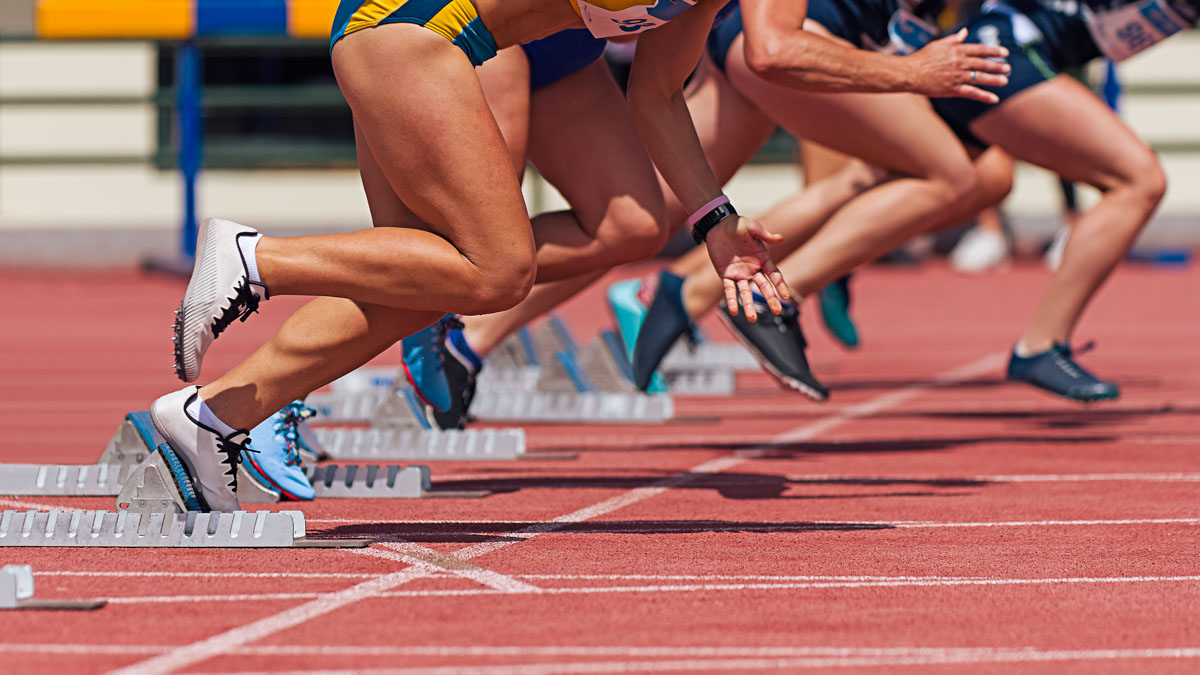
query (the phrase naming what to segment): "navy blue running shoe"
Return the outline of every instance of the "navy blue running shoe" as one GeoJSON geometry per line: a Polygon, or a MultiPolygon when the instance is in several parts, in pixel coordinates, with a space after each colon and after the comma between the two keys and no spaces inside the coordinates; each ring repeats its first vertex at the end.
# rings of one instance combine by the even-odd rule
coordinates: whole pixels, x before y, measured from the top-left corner
{"type": "MultiPolygon", "coordinates": [[[[1115,399],[1119,397],[1119,387],[1116,383],[1102,381],[1075,362],[1073,349],[1067,343],[1055,343],[1051,349],[1028,357],[1022,357],[1013,352],[1007,370],[1007,379],[1011,381],[1022,381],[1062,397],[1084,402],[1115,399]]],[[[1082,353],[1090,350],[1093,345],[1089,343],[1078,351],[1082,353]]]]}
{"type": "Polygon", "coordinates": [[[468,344],[459,322],[458,327],[450,327],[444,344],[443,371],[448,386],[450,397],[450,407],[444,411],[434,409],[431,416],[440,429],[463,429],[470,420],[469,409],[475,393],[477,376],[483,366],[483,361],[468,344]]]}
{"type": "Polygon", "coordinates": [[[682,290],[683,278],[664,270],[660,272],[655,293],[647,309],[646,316],[637,334],[632,359],[635,385],[642,391],[648,391],[658,367],[669,351],[681,336],[690,332],[692,328],[692,321],[683,305],[682,290]]]}
{"type": "Polygon", "coordinates": [[[818,294],[820,313],[824,326],[837,341],[846,347],[853,349],[859,347],[859,336],[854,322],[849,313],[851,299],[848,284],[851,275],[845,275],[821,289],[818,294]]]}
{"type": "Polygon", "coordinates": [[[779,315],[772,314],[763,298],[755,294],[754,305],[759,317],[755,323],[746,320],[744,310],[733,317],[726,311],[718,311],[719,315],[733,333],[756,357],[764,369],[782,385],[805,395],[815,401],[823,401],[828,398],[829,390],[815,378],[809,366],[805,353],[807,345],[799,323],[799,309],[791,302],[783,302],[783,310],[779,315]]]}
{"type": "Polygon", "coordinates": [[[451,395],[443,364],[447,332],[454,328],[461,328],[461,323],[455,315],[447,314],[437,322],[406,338],[402,342],[404,372],[407,379],[423,402],[440,411],[448,411],[452,404],[451,395]]]}

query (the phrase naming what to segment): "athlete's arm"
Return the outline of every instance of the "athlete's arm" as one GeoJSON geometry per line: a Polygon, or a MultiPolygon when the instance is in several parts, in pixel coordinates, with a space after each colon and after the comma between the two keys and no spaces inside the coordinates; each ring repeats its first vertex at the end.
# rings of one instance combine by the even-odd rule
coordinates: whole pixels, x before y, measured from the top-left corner
{"type": "MultiPolygon", "coordinates": [[[[665,24],[642,34],[631,66],[627,96],[634,120],[644,144],[667,183],[689,212],[698,210],[722,193],[721,186],[714,176],[706,160],[683,95],[685,81],[698,62],[714,18],[726,0],[700,0],[697,4],[665,24]]],[[[717,272],[722,277],[730,312],[737,314],[737,295],[741,296],[749,320],[755,316],[751,294],[751,281],[767,301],[773,313],[783,310],[779,298],[788,299],[789,293],[782,276],[767,254],[764,241],[773,242],[779,238],[751,219],[733,215],[720,222],[707,235],[708,252],[717,272]]]]}
{"type": "Polygon", "coordinates": [[[987,102],[997,102],[997,96],[976,86],[1000,87],[1007,83],[1008,64],[990,59],[1007,57],[1007,50],[1002,47],[963,43],[965,30],[932,42],[911,56],[893,56],[847,46],[801,28],[807,12],[807,0],[741,0],[746,61],[759,76],[776,83],[806,90],[836,92],[913,92],[935,97],[959,96],[987,102]]]}

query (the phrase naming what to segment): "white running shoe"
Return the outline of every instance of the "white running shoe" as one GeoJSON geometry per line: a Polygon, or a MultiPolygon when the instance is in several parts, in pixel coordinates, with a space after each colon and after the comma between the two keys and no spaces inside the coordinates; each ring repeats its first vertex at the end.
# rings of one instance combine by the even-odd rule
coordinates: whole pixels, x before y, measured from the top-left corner
{"type": "Polygon", "coordinates": [[[1049,248],[1047,250],[1044,257],[1044,261],[1048,268],[1053,272],[1057,272],[1062,262],[1064,251],[1070,236],[1071,228],[1067,225],[1063,225],[1057,230],[1049,248]]]}
{"type": "Polygon", "coordinates": [[[198,377],[204,355],[211,344],[235,319],[246,320],[268,296],[266,286],[250,282],[245,261],[238,245],[238,238],[258,235],[255,229],[226,220],[208,219],[199,230],[194,270],[176,315],[174,327],[174,353],[176,374],[182,381],[191,382],[198,377]]]}
{"type": "Polygon", "coordinates": [[[150,408],[152,422],[187,468],[197,492],[211,511],[231,512],[241,510],[237,495],[237,474],[242,452],[247,451],[248,431],[237,431],[227,437],[222,437],[219,432],[204,426],[187,414],[185,407],[197,395],[198,387],[190,386],[157,399],[150,408]]]}
{"type": "Polygon", "coordinates": [[[954,270],[963,273],[980,273],[995,267],[1008,258],[1008,243],[1004,233],[990,228],[974,227],[965,234],[950,254],[951,265],[954,270]]]}

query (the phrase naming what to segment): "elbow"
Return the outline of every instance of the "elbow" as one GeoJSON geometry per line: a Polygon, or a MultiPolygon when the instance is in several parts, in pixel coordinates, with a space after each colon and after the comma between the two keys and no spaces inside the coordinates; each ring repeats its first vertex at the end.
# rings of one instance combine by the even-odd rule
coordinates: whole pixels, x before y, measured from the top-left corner
{"type": "Polygon", "coordinates": [[[769,81],[774,81],[786,67],[783,61],[783,52],[781,42],[775,38],[768,37],[762,40],[753,41],[746,40],[745,45],[745,57],[748,68],[757,76],[769,81]]]}

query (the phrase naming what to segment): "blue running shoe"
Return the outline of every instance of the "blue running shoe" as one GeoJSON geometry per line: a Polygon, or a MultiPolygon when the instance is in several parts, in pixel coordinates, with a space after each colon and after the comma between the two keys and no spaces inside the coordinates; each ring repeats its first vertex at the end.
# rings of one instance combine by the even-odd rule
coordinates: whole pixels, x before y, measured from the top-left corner
{"type": "MultiPolygon", "coordinates": [[[[631,362],[639,333],[648,312],[639,296],[642,290],[642,282],[636,278],[611,285],[606,295],[611,313],[617,328],[617,332],[631,362]]],[[[667,391],[667,386],[660,373],[654,372],[651,376],[649,383],[643,390],[649,393],[663,393],[667,391]]]]}
{"type": "Polygon", "coordinates": [[[254,480],[270,490],[278,492],[285,499],[297,501],[310,501],[314,499],[315,493],[301,463],[299,425],[316,412],[296,400],[250,431],[250,446],[255,452],[243,455],[243,462],[247,471],[254,480]]]}
{"type": "Polygon", "coordinates": [[[635,345],[631,359],[633,365],[635,384],[642,390],[647,391],[661,362],[680,337],[691,332],[693,327],[692,321],[683,305],[682,290],[683,278],[664,270],[660,272],[655,293],[646,312],[646,316],[635,338],[635,345]]]}
{"type": "MultiPolygon", "coordinates": [[[[1050,350],[1027,357],[1022,357],[1013,352],[1007,370],[1007,379],[1011,381],[1022,381],[1062,397],[1084,402],[1115,399],[1119,397],[1119,387],[1116,383],[1102,381],[1087,371],[1074,360],[1072,347],[1065,343],[1055,343],[1050,350]]],[[[1093,346],[1090,342],[1078,351],[1083,354],[1093,346]]]]}
{"type": "Polygon", "coordinates": [[[859,347],[859,336],[853,320],[848,313],[851,301],[848,285],[851,275],[845,275],[821,289],[818,294],[820,313],[824,326],[837,341],[848,348],[853,349],[859,347]]]}
{"type": "Polygon", "coordinates": [[[463,429],[471,419],[469,409],[475,394],[477,376],[483,366],[483,359],[470,347],[459,322],[458,327],[453,327],[448,331],[443,360],[443,370],[450,392],[451,406],[445,411],[434,410],[432,416],[439,429],[463,429]]]}
{"type": "Polygon", "coordinates": [[[448,314],[435,323],[402,340],[402,348],[404,361],[403,366],[407,379],[423,402],[439,411],[448,411],[452,406],[452,397],[443,364],[446,338],[449,331],[462,326],[456,315],[448,314]]]}

